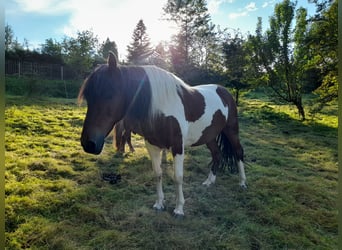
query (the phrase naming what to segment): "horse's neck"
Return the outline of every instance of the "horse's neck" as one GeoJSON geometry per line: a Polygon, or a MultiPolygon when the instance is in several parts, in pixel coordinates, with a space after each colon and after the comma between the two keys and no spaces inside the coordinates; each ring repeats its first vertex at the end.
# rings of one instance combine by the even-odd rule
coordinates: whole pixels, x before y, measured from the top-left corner
{"type": "Polygon", "coordinates": [[[150,86],[146,75],[142,67],[122,67],[122,79],[125,86],[124,91],[126,112],[126,116],[130,117],[130,119],[135,119],[139,120],[148,118],[151,100],[151,95],[150,86]]]}
{"type": "MultiPolygon", "coordinates": [[[[140,95],[141,88],[139,82],[135,81],[132,80],[127,78],[128,79],[124,82],[125,86],[124,90],[125,102],[126,111],[124,116],[125,122],[131,131],[142,136],[143,136],[143,132],[141,128],[141,123],[143,123],[143,117],[141,113],[140,112],[139,105],[137,102],[138,95],[140,95]]],[[[142,106],[141,109],[143,108],[142,106]]]]}

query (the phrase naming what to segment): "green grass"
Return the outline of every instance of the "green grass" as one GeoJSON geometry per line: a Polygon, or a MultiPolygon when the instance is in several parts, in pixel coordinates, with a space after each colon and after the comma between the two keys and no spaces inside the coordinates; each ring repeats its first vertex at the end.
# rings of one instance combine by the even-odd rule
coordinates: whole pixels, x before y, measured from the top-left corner
{"type": "Polygon", "coordinates": [[[6,86],[6,94],[11,95],[18,95],[32,97],[38,97],[43,95],[48,97],[71,98],[76,98],[78,94],[79,89],[82,83],[82,80],[51,80],[43,79],[37,76],[20,76],[22,77],[14,76],[5,76],[6,86]]]}
{"type": "Polygon", "coordinates": [[[201,185],[209,171],[210,154],[204,146],[186,150],[184,181],[185,209],[185,219],[175,219],[172,214],[175,203],[175,192],[170,154],[167,163],[163,165],[164,175],[163,182],[167,208],[164,212],[155,212],[152,207],[156,197],[154,176],[148,155],[141,137],[133,136],[133,144],[137,152],[122,156],[115,153],[109,138],[101,155],[95,156],[84,153],[80,145],[79,140],[86,108],[77,106],[75,100],[66,99],[28,98],[8,96],[6,100],[5,119],[5,143],[6,243],[7,249],[184,249],[337,249],[337,105],[329,106],[313,119],[301,123],[289,106],[274,104],[264,99],[248,96],[242,100],[239,108],[241,138],[248,164],[246,171],[249,188],[245,192],[238,188],[238,176],[225,173],[220,173],[214,186],[207,188],[201,185]],[[101,173],[113,172],[122,174],[122,181],[115,185],[102,181],[101,173]]]}

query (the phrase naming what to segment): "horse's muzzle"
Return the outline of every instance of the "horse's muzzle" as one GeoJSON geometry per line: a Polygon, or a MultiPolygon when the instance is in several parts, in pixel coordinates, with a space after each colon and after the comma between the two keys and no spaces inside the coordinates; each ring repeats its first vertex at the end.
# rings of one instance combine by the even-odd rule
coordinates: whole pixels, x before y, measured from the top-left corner
{"type": "Polygon", "coordinates": [[[103,146],[104,142],[95,142],[90,140],[86,140],[86,141],[81,140],[82,148],[83,146],[84,151],[88,153],[97,155],[101,153],[103,146]]]}

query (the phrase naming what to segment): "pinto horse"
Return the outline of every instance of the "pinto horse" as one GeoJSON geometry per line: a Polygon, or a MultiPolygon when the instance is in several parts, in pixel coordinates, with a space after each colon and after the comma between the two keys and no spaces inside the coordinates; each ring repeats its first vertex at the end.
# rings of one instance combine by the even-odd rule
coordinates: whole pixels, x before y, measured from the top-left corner
{"type": "Polygon", "coordinates": [[[154,66],[119,66],[114,54],[110,53],[106,63],[96,68],[84,82],[79,93],[79,101],[86,100],[88,106],[81,136],[81,144],[85,152],[93,154],[100,154],[103,148],[105,138],[116,123],[124,118],[130,125],[131,130],[144,138],[156,177],[157,199],[153,207],[158,210],[164,210],[164,196],[162,184],[161,153],[163,149],[169,149],[173,156],[174,168],[174,179],[176,186],[176,206],[173,213],[177,216],[183,216],[184,197],[182,188],[183,176],[184,148],[188,146],[195,146],[206,144],[212,155],[211,169],[208,177],[203,184],[209,186],[215,182],[218,167],[228,162],[233,163],[239,171],[241,187],[246,187],[246,179],[243,161],[243,148],[240,146],[237,109],[233,96],[223,87],[218,85],[203,85],[192,87],[186,84],[174,74],[154,66]]]}

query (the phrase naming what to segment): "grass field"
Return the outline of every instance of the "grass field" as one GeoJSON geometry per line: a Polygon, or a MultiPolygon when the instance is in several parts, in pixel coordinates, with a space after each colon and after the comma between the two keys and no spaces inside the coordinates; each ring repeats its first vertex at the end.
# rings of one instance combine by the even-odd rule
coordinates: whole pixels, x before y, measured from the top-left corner
{"type": "Polygon", "coordinates": [[[136,152],[122,156],[116,154],[109,138],[101,155],[93,156],[83,152],[79,140],[86,108],[77,106],[72,99],[45,99],[8,96],[6,100],[5,119],[5,145],[6,243],[7,249],[245,249],[337,249],[337,182],[338,177],[337,154],[337,105],[328,106],[312,120],[300,122],[289,106],[279,106],[255,95],[248,95],[241,99],[239,110],[241,138],[248,164],[246,170],[248,189],[244,191],[238,187],[238,176],[225,173],[219,174],[215,185],[208,188],[201,185],[208,173],[209,153],[205,147],[190,148],[186,152],[184,180],[185,216],[182,220],[172,216],[175,200],[175,190],[172,177],[173,173],[170,155],[164,165],[164,187],[167,209],[163,212],[157,212],[151,209],[156,197],[154,175],[143,141],[139,136],[132,136],[136,152]],[[118,184],[111,184],[102,180],[102,173],[119,173],[123,178],[118,184]]]}

